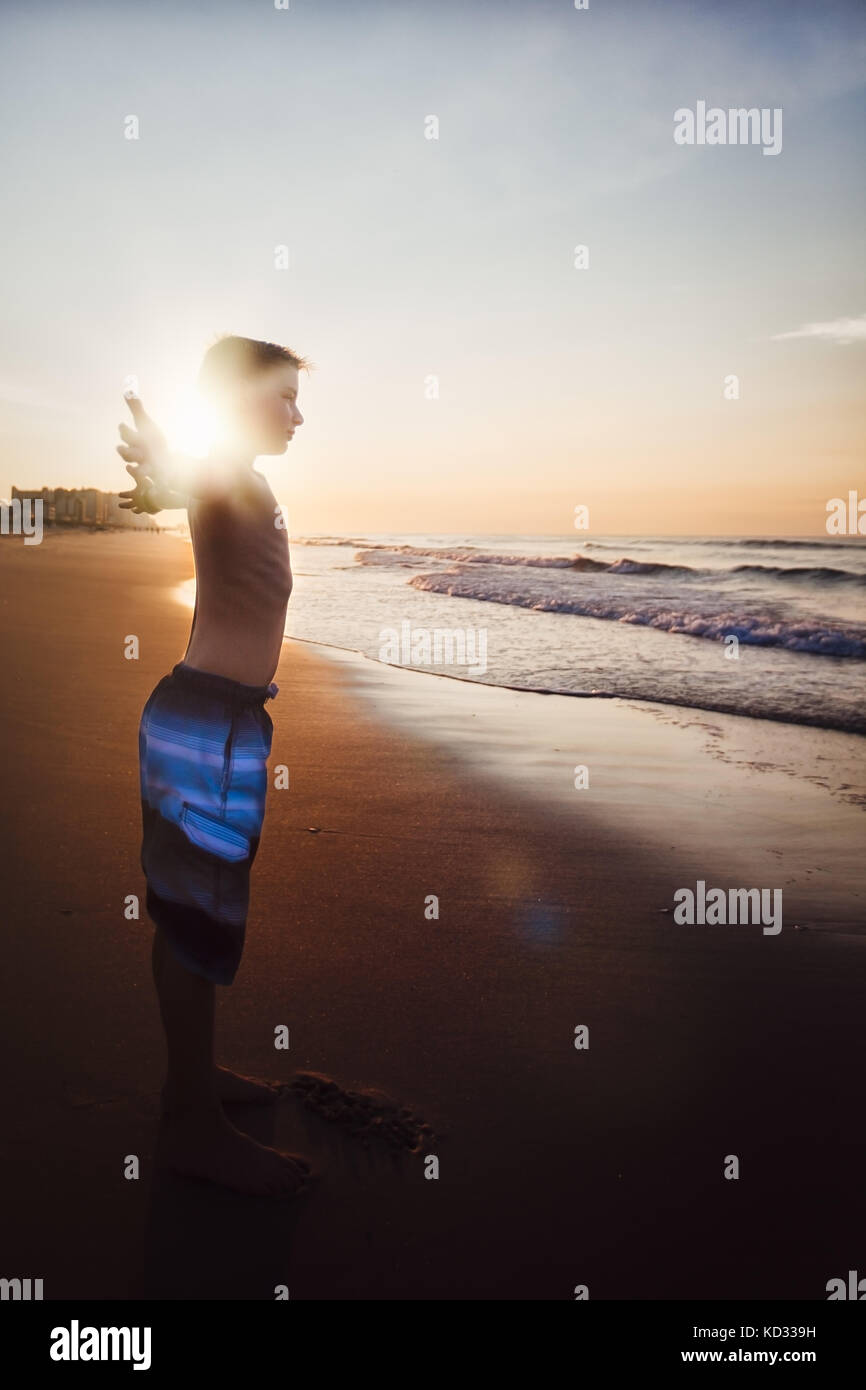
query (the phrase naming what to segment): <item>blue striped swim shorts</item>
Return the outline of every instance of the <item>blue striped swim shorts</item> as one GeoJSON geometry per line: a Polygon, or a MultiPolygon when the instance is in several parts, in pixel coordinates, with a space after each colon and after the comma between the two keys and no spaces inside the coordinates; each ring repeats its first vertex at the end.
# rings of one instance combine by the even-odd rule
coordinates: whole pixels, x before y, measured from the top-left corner
{"type": "Polygon", "coordinates": [[[183,966],[218,984],[232,984],[242,957],[249,901],[249,876],[259,843],[264,816],[273,725],[264,702],[275,697],[279,687],[247,685],[180,663],[155,686],[142,711],[139,732],[140,779],[143,832],[140,861],[147,883],[146,910],[183,966]]]}

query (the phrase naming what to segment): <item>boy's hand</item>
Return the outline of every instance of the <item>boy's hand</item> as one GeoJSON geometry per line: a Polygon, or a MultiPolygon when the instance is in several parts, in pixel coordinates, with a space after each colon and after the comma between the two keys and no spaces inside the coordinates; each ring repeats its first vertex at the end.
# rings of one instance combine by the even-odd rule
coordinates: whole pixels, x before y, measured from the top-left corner
{"type": "Polygon", "coordinates": [[[163,509],[187,506],[188,499],[171,488],[168,481],[170,470],[170,457],[165,436],[145,410],[139,398],[130,391],[124,395],[138,429],[134,430],[123,424],[119,425],[119,432],[126,443],[116,446],[118,452],[127,462],[127,471],[135,481],[135,488],[118,493],[120,509],[132,509],[134,514],[155,514],[163,509]]]}
{"type": "Polygon", "coordinates": [[[139,397],[131,392],[125,392],[124,397],[130,409],[137,429],[121,424],[117,427],[125,444],[115,446],[117,451],[127,462],[127,469],[137,486],[119,494],[121,507],[152,514],[163,509],[188,508],[193,499],[214,494],[219,489],[211,476],[213,470],[202,464],[202,460],[190,459],[169,449],[165,436],[145,410],[139,397]]]}
{"type": "Polygon", "coordinates": [[[119,425],[119,433],[126,444],[116,446],[118,453],[128,462],[141,466],[146,474],[155,479],[168,468],[169,454],[166,438],[145,410],[139,398],[130,392],[125,397],[137,429],[133,429],[124,424],[119,425]]]}
{"type": "Polygon", "coordinates": [[[136,487],[119,493],[119,508],[124,509],[131,509],[134,514],[148,513],[155,514],[166,508],[175,508],[186,505],[185,500],[146,475],[142,465],[127,464],[127,472],[133,477],[136,487]]]}

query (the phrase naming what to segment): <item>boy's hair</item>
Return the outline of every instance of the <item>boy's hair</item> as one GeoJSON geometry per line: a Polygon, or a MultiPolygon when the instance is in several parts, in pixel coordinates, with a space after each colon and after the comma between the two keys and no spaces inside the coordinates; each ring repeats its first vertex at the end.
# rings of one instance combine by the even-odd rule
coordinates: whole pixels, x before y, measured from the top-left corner
{"type": "Polygon", "coordinates": [[[255,375],[260,370],[276,363],[287,363],[299,370],[310,370],[312,363],[285,346],[233,335],[223,335],[206,352],[199,371],[198,380],[199,389],[211,399],[218,398],[229,384],[255,375]]]}

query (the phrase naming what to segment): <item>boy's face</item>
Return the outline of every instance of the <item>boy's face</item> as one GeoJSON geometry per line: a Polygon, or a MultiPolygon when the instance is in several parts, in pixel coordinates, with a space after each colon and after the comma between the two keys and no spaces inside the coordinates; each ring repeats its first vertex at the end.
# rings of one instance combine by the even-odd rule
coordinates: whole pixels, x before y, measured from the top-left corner
{"type": "Polygon", "coordinates": [[[231,409],[231,431],[238,443],[253,450],[256,455],[277,455],[285,453],[297,427],[304,422],[297,405],[298,385],[298,370],[289,363],[277,363],[258,372],[238,387],[231,409]]]}

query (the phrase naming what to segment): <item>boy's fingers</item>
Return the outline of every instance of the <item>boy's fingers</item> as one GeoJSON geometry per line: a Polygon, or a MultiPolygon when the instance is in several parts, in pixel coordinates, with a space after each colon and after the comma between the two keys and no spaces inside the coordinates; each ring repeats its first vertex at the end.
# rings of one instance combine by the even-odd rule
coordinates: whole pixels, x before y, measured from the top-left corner
{"type": "Polygon", "coordinates": [[[140,421],[144,421],[148,418],[143,406],[139,397],[131,392],[124,392],[124,398],[129,408],[136,423],[140,421]]]}
{"type": "Polygon", "coordinates": [[[125,397],[128,406],[133,416],[135,424],[142,432],[146,431],[150,434],[161,437],[161,433],[156,424],[145,410],[138,396],[131,395],[125,397]]]}
{"type": "Polygon", "coordinates": [[[146,473],[143,465],[137,464],[127,464],[126,470],[133,478],[136,484],[136,490],[140,490],[143,485],[151,485],[153,481],[149,474],[146,473]]]}
{"type": "Polygon", "coordinates": [[[144,456],[142,450],[132,446],[117,445],[116,450],[120,456],[131,463],[135,463],[139,467],[143,466],[144,456]]]}
{"type": "Polygon", "coordinates": [[[151,441],[164,446],[164,437],[161,431],[145,410],[139,398],[134,395],[125,395],[126,402],[140,431],[151,441]]]}
{"type": "Polygon", "coordinates": [[[140,435],[138,431],[132,429],[124,423],[118,424],[118,429],[122,439],[129,445],[137,445],[140,440],[140,435]]]}

